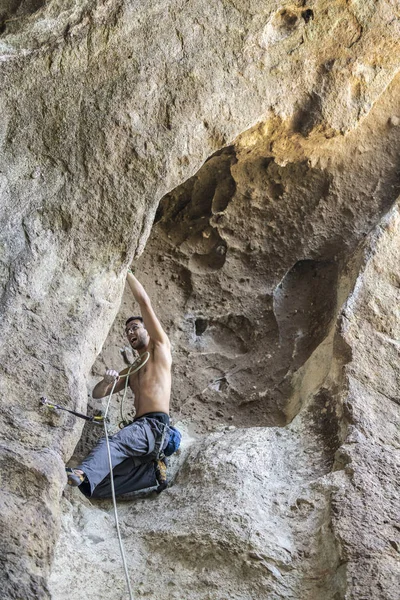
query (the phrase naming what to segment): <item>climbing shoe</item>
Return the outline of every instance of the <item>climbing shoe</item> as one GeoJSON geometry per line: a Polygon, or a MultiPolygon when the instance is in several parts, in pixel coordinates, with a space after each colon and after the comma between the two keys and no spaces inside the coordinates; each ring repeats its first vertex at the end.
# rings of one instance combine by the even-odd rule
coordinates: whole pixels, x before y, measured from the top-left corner
{"type": "Polygon", "coordinates": [[[167,466],[165,460],[160,459],[155,462],[155,470],[156,478],[158,482],[157,493],[161,493],[168,485],[167,478],[167,466]]]}
{"type": "Polygon", "coordinates": [[[84,481],[86,477],[84,473],[79,473],[78,471],[80,470],[69,468],[65,468],[66,472],[68,480],[67,479],[68,485],[76,487],[81,485],[84,481]]]}

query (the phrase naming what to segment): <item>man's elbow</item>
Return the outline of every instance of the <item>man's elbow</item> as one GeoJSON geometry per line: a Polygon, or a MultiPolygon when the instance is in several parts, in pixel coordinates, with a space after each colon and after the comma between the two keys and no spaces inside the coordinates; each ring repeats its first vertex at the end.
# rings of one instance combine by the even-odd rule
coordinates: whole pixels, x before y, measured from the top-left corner
{"type": "Polygon", "coordinates": [[[143,290],[143,292],[135,298],[141,308],[151,308],[151,302],[150,298],[147,293],[143,290]]]}

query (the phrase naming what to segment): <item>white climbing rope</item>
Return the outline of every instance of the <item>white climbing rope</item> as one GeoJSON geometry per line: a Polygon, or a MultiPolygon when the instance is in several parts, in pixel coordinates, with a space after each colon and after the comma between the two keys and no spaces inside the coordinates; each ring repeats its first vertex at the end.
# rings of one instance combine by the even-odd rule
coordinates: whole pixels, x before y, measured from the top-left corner
{"type": "Polygon", "coordinates": [[[111,489],[114,511],[115,522],[119,544],[128,591],[130,600],[134,600],[127,565],[125,553],[121,536],[118,517],[114,485],[113,470],[109,440],[106,420],[112,395],[117,382],[117,379],[116,379],[111,390],[108,401],[104,417],[104,427],[106,442],[109,465],[111,489]]]}
{"type": "MultiPolygon", "coordinates": [[[[115,522],[119,544],[125,575],[130,600],[134,600],[127,566],[126,557],[121,536],[119,524],[116,500],[114,482],[112,461],[107,426],[107,417],[112,396],[118,379],[115,379],[114,383],[110,392],[104,416],[104,428],[110,473],[111,490],[113,503],[115,522]]],[[[133,374],[145,365],[151,355],[148,351],[146,358],[135,370],[131,371],[137,361],[134,362],[130,367],[126,374],[119,377],[126,377],[125,390],[121,405],[121,412],[122,410],[122,405],[126,392],[130,373],[133,374]]]]}

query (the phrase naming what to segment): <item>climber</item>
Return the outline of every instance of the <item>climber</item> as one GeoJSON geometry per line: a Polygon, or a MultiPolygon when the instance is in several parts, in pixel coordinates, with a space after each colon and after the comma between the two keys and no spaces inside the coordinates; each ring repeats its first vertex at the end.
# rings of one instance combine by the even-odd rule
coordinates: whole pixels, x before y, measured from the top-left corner
{"type": "MultiPolygon", "coordinates": [[[[125,333],[132,348],[138,352],[139,357],[135,365],[140,364],[131,375],[127,368],[119,373],[111,369],[106,371],[103,379],[93,388],[92,396],[97,399],[109,395],[115,382],[114,393],[121,391],[125,384],[124,374],[128,377],[129,385],[134,394],[135,417],[133,422],[109,438],[113,471],[115,494],[119,495],[158,485],[157,492],[166,487],[166,461],[159,458],[169,441],[169,407],[171,388],[171,365],[172,361],[170,343],[154,311],[147,293],[132,272],[128,271],[127,280],[134,297],[139,305],[142,316],[132,316],[126,322],[125,333]]],[[[81,464],[73,469],[67,468],[68,484],[79,488],[86,497],[102,498],[111,497],[110,471],[105,438],[103,438],[81,464]]]]}

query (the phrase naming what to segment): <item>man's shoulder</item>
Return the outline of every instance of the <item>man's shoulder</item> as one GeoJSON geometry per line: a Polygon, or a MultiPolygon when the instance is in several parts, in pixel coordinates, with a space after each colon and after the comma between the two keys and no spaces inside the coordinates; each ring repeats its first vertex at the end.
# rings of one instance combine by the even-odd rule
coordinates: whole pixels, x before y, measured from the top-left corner
{"type": "Polygon", "coordinates": [[[163,357],[167,357],[171,358],[171,344],[168,337],[167,336],[165,341],[156,341],[152,340],[152,345],[151,350],[155,358],[155,359],[163,357]]]}
{"type": "Polygon", "coordinates": [[[170,350],[171,348],[171,344],[169,339],[167,335],[165,335],[165,338],[161,340],[155,340],[151,338],[150,337],[151,342],[150,342],[152,347],[154,350],[159,348],[163,349],[167,349],[170,350]]]}

